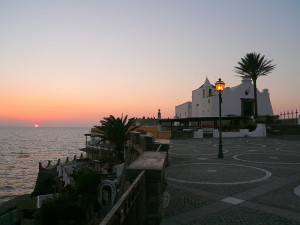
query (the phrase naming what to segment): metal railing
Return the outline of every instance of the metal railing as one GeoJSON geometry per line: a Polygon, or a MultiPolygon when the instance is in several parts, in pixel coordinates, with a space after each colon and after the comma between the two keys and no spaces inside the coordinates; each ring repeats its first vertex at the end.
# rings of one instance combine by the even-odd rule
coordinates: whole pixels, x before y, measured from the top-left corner
{"type": "Polygon", "coordinates": [[[144,194],[145,192],[145,172],[143,169],[127,190],[121,197],[115,205],[102,221],[99,225],[142,225],[144,220],[145,198],[144,194]]]}
{"type": "Polygon", "coordinates": [[[299,111],[298,113],[297,108],[295,111],[291,110],[292,111],[286,111],[282,112],[284,113],[280,112],[279,117],[279,119],[292,119],[294,118],[294,114],[295,114],[295,118],[298,118],[299,111]]]}

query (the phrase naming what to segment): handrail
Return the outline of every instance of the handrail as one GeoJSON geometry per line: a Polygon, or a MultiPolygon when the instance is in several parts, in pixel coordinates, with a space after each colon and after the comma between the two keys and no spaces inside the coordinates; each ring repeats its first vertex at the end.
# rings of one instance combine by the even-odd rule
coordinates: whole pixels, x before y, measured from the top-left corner
{"type": "Polygon", "coordinates": [[[139,217],[145,213],[141,212],[142,209],[144,204],[143,200],[141,203],[140,198],[144,199],[145,179],[145,172],[143,169],[137,177],[122,196],[121,197],[115,205],[106,216],[99,225],[107,225],[138,224],[142,224],[142,220],[144,219],[139,217]],[[126,220],[129,218],[135,220],[130,223],[126,223],[126,220]],[[137,212],[135,211],[139,210],[139,215],[132,215],[132,213],[137,212]],[[137,203],[142,205],[139,206],[141,207],[137,207],[137,203]],[[135,209],[133,208],[136,207],[135,209]]]}

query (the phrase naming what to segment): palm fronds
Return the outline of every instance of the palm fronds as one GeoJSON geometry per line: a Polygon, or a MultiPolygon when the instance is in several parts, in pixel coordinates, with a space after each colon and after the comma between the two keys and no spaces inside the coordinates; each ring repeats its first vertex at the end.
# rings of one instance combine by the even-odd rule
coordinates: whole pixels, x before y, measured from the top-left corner
{"type": "Polygon", "coordinates": [[[265,76],[270,73],[275,69],[276,65],[272,65],[272,60],[265,59],[265,55],[261,56],[258,54],[254,52],[255,53],[249,53],[243,58],[241,58],[241,61],[237,64],[240,65],[233,68],[235,68],[234,72],[236,72],[240,76],[249,77],[253,80],[255,80],[260,76],[265,76]]]}

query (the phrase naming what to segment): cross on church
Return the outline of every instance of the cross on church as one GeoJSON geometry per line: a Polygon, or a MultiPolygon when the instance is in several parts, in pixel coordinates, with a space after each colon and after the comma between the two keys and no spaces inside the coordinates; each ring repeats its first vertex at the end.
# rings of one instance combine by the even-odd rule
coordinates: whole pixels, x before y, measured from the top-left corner
{"type": "Polygon", "coordinates": [[[293,113],[294,115],[293,111],[293,109],[291,113],[293,119],[293,113]]]}
{"type": "Polygon", "coordinates": [[[296,114],[296,118],[297,118],[298,110],[297,112],[297,108],[295,114],[296,114]]]}
{"type": "Polygon", "coordinates": [[[289,114],[290,114],[288,110],[287,112],[288,120],[289,118],[289,114]]]}
{"type": "Polygon", "coordinates": [[[284,114],[283,115],[285,120],[285,115],[286,115],[284,110],[284,114]]]}
{"type": "Polygon", "coordinates": [[[281,111],[280,113],[280,119],[282,119],[282,115],[283,115],[281,111]]]}

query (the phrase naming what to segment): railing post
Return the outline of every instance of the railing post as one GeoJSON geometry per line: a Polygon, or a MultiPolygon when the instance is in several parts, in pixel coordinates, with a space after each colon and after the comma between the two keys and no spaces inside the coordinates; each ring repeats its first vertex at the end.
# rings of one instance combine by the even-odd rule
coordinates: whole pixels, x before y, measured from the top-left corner
{"type": "Polygon", "coordinates": [[[164,185],[163,185],[165,177],[164,175],[165,171],[167,155],[166,152],[149,152],[147,151],[137,158],[126,170],[128,180],[132,180],[141,170],[145,170],[146,175],[145,196],[144,203],[145,201],[143,212],[145,212],[145,219],[142,224],[147,225],[159,224],[162,218],[162,201],[164,189],[164,185]]]}

